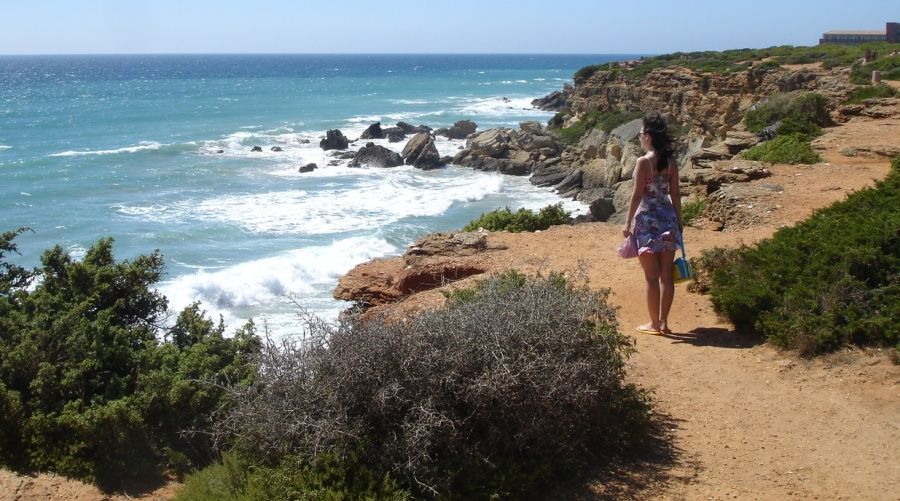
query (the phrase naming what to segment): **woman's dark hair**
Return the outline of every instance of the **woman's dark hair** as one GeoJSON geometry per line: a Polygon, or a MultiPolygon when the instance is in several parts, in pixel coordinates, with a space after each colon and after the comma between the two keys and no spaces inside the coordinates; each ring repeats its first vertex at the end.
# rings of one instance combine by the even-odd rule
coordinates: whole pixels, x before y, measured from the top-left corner
{"type": "Polygon", "coordinates": [[[667,131],[667,125],[665,120],[662,115],[657,112],[650,112],[645,114],[642,120],[644,131],[650,135],[651,143],[657,155],[658,159],[656,168],[659,171],[663,170],[669,166],[669,160],[673,155],[674,148],[672,140],[667,131]]]}

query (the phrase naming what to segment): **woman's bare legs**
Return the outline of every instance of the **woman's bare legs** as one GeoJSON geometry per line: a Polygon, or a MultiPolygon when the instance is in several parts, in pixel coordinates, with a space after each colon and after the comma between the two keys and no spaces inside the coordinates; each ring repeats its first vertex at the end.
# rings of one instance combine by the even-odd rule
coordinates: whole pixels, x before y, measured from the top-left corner
{"type": "Polygon", "coordinates": [[[674,288],[673,266],[675,251],[668,251],[659,253],[653,254],[658,260],[657,266],[659,270],[659,280],[661,283],[661,295],[659,315],[659,327],[661,331],[668,331],[667,320],[674,298],[674,288]]]}
{"type": "MultiPolygon", "coordinates": [[[[648,311],[651,320],[650,324],[638,327],[643,330],[660,330],[660,274],[659,259],[656,254],[650,253],[639,255],[638,257],[645,275],[646,287],[646,296],[648,311]]],[[[669,273],[671,278],[671,269],[669,273]]]]}

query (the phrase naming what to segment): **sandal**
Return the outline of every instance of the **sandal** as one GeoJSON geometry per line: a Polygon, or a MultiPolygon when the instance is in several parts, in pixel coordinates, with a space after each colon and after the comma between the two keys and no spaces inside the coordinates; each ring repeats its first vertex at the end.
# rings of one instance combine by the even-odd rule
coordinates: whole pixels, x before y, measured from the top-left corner
{"type": "Polygon", "coordinates": [[[636,331],[640,333],[654,335],[660,335],[664,334],[659,330],[657,329],[653,329],[652,327],[645,327],[641,326],[636,328],[636,331]]]}
{"type": "Polygon", "coordinates": [[[671,329],[667,328],[662,328],[661,330],[660,328],[660,333],[664,335],[670,335],[673,333],[671,329]]]}

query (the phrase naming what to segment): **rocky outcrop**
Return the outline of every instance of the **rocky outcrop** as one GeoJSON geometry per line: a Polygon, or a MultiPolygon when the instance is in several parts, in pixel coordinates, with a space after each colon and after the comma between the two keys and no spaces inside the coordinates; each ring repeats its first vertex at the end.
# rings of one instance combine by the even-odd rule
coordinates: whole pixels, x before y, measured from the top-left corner
{"type": "Polygon", "coordinates": [[[250,151],[253,152],[263,152],[262,147],[257,145],[258,146],[253,146],[250,151]]]}
{"type": "Polygon", "coordinates": [[[317,169],[317,164],[315,163],[310,163],[300,167],[298,170],[299,173],[304,173],[311,172],[317,169]]]}
{"type": "Polygon", "coordinates": [[[380,122],[375,122],[377,123],[372,124],[361,134],[360,139],[382,139],[385,137],[380,122]]]}
{"type": "Polygon", "coordinates": [[[568,84],[564,84],[563,91],[555,91],[544,97],[532,100],[531,105],[545,111],[558,111],[566,106],[568,100],[574,92],[574,88],[568,84]]]}
{"type": "Polygon", "coordinates": [[[562,144],[542,128],[535,130],[533,122],[526,122],[526,128],[517,130],[504,128],[490,129],[469,137],[465,148],[454,156],[455,164],[487,171],[495,171],[507,174],[524,175],[541,170],[559,161],[558,152],[562,150],[562,144]]]}
{"type": "Polygon", "coordinates": [[[443,164],[441,157],[434,143],[432,136],[426,132],[420,132],[410,139],[402,151],[401,156],[407,165],[412,165],[415,167],[426,170],[441,167],[443,164]]]}
{"type": "Polygon", "coordinates": [[[476,123],[470,120],[462,120],[454,123],[454,125],[449,128],[443,128],[437,129],[434,133],[435,136],[442,136],[451,139],[464,139],[476,131],[477,127],[476,123]]]}
{"type": "Polygon", "coordinates": [[[333,295],[337,299],[355,302],[365,307],[388,304],[414,293],[439,287],[447,283],[483,273],[485,268],[467,258],[489,251],[485,235],[478,233],[437,233],[428,235],[411,246],[402,257],[377,260],[358,265],[340,279],[333,295]]]}
{"type": "Polygon", "coordinates": [[[335,129],[333,130],[328,130],[325,137],[320,142],[320,147],[324,150],[343,150],[347,148],[349,144],[348,140],[340,130],[335,129]]]}
{"type": "Polygon", "coordinates": [[[357,151],[349,165],[351,167],[359,167],[366,166],[374,168],[393,167],[403,165],[403,160],[399,154],[385,147],[369,142],[364,147],[357,151]]]}

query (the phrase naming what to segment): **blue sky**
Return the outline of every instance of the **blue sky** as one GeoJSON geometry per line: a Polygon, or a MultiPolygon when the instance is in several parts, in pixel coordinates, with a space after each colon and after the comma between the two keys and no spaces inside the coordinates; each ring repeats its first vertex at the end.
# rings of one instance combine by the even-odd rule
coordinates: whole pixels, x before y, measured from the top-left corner
{"type": "Polygon", "coordinates": [[[883,29],[886,21],[900,21],[900,3],[896,0],[838,0],[672,1],[479,0],[431,1],[386,0],[376,1],[338,0],[311,2],[280,0],[235,1],[231,0],[2,0],[3,27],[0,31],[0,54],[191,53],[658,53],[783,45],[814,45],[822,31],[833,29],[883,29]]]}

